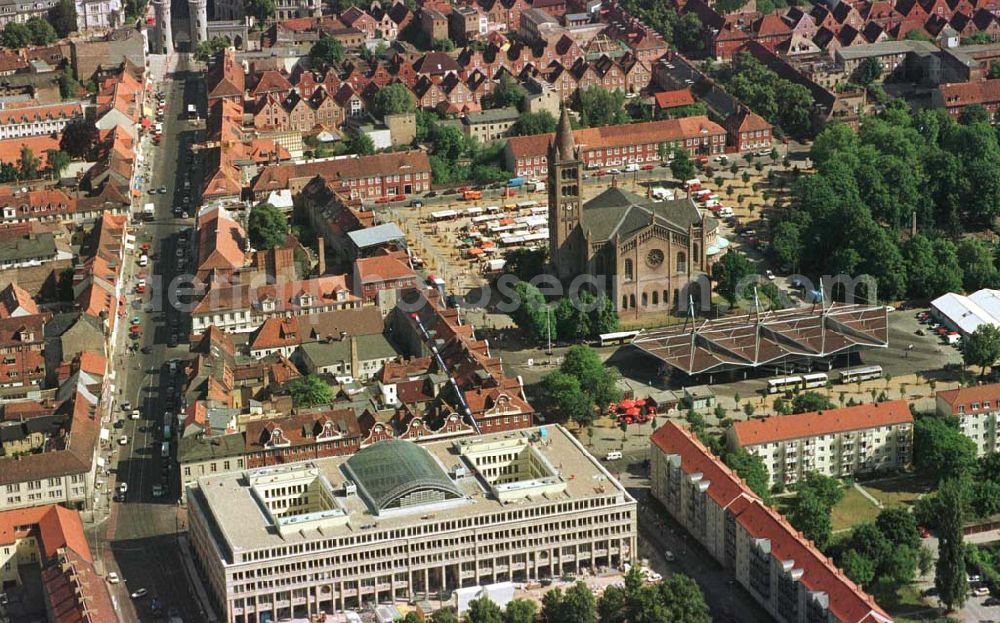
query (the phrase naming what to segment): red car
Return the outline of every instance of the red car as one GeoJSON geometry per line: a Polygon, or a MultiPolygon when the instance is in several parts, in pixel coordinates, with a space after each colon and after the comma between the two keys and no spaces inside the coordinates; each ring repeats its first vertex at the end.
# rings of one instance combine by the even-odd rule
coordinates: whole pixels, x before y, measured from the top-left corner
{"type": "Polygon", "coordinates": [[[374,202],[377,204],[385,204],[389,202],[390,201],[390,197],[380,197],[374,202]]]}
{"type": "Polygon", "coordinates": [[[644,171],[653,170],[655,165],[651,164],[646,164],[641,166],[641,170],[646,170],[644,171]]]}
{"type": "Polygon", "coordinates": [[[401,194],[396,194],[398,195],[394,195],[391,199],[391,201],[396,202],[402,201],[405,199],[405,195],[401,194]]]}
{"type": "Polygon", "coordinates": [[[145,290],[145,286],[143,285],[137,285],[135,289],[136,293],[139,294],[144,294],[145,290]]]}

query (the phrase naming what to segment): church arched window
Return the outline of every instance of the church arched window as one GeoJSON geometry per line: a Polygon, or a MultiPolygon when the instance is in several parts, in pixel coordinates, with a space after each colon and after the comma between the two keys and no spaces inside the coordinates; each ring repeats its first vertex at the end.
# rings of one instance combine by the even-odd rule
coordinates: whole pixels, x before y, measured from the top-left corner
{"type": "Polygon", "coordinates": [[[676,258],[676,271],[682,273],[687,271],[687,267],[686,254],[682,251],[678,251],[676,258]]]}
{"type": "Polygon", "coordinates": [[[633,263],[631,259],[626,259],[624,262],[624,278],[629,281],[634,278],[634,272],[633,263]]]}
{"type": "Polygon", "coordinates": [[[643,307],[649,306],[648,305],[648,298],[647,293],[643,292],[641,295],[641,302],[643,307]]]}
{"type": "Polygon", "coordinates": [[[633,293],[629,298],[630,305],[631,309],[636,307],[636,301],[635,296],[633,293]]]}
{"type": "Polygon", "coordinates": [[[654,290],[652,293],[652,305],[656,307],[659,303],[659,292],[654,290]]]}
{"type": "Polygon", "coordinates": [[[627,295],[623,295],[622,300],[622,309],[628,309],[628,299],[627,295]]]}

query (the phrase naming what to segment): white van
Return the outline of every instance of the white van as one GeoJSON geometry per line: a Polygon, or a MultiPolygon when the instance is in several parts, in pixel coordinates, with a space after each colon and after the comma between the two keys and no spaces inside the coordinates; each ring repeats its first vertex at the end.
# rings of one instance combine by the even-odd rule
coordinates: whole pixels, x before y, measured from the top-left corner
{"type": "Polygon", "coordinates": [[[139,259],[138,264],[141,267],[146,267],[148,264],[148,257],[146,254],[142,254],[139,259]]]}
{"type": "Polygon", "coordinates": [[[623,458],[622,452],[618,451],[611,451],[606,454],[605,460],[608,461],[618,460],[623,458]]]}
{"type": "Polygon", "coordinates": [[[638,164],[628,164],[625,169],[626,172],[636,172],[640,170],[640,168],[638,164]]]}
{"type": "Polygon", "coordinates": [[[169,458],[170,454],[170,446],[169,442],[161,442],[161,458],[169,458]]]}

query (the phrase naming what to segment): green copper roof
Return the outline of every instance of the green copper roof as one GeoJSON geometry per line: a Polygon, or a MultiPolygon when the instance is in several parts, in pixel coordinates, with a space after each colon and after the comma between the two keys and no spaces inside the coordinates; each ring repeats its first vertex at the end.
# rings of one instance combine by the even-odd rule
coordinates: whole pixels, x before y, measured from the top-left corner
{"type": "Polygon", "coordinates": [[[357,484],[359,492],[374,508],[376,513],[392,506],[405,496],[418,491],[429,490],[443,493],[445,498],[462,497],[461,493],[449,477],[428,451],[413,442],[392,439],[377,442],[353,455],[343,466],[346,475],[357,484]]]}

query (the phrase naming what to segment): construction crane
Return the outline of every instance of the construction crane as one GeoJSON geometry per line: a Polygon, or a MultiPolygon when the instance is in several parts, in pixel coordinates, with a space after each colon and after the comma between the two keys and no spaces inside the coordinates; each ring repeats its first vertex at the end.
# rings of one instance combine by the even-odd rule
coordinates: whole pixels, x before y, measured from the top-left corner
{"type": "Polygon", "coordinates": [[[411,317],[415,322],[422,335],[425,342],[436,362],[439,368],[447,374],[449,382],[456,395],[460,410],[463,414],[471,423],[477,435],[482,435],[481,429],[473,415],[467,403],[463,393],[459,387],[451,371],[446,365],[429,333],[426,329],[417,313],[411,313],[411,317]]]}

